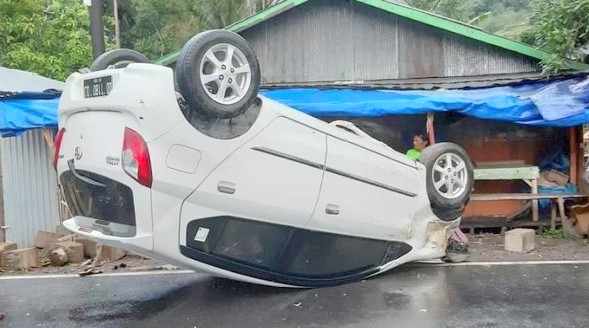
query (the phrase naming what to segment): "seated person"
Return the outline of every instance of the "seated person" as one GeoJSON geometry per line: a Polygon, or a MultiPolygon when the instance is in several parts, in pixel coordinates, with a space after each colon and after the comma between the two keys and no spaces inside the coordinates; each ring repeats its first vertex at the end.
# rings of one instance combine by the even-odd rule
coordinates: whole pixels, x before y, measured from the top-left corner
{"type": "Polygon", "coordinates": [[[413,136],[413,148],[408,150],[406,154],[408,157],[414,160],[418,161],[421,154],[421,151],[427,147],[428,145],[428,136],[425,134],[418,133],[413,136]]]}

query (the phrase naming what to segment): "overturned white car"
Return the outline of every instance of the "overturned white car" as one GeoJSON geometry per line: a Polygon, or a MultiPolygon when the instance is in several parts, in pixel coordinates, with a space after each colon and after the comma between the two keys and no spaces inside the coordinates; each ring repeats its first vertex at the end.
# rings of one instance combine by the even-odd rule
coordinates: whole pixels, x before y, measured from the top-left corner
{"type": "Polygon", "coordinates": [[[462,148],[448,142],[427,147],[417,162],[373,139],[346,122],[326,123],[258,95],[260,71],[254,52],[244,39],[229,31],[215,30],[198,34],[185,45],[176,67],[176,81],[171,68],[141,62],[141,56],[126,50],[106,54],[97,60],[91,73],[70,75],[61,98],[55,162],[61,187],[73,216],[63,224],[75,233],[97,239],[101,243],[123,248],[194,270],[232,279],[275,286],[317,287],[344,283],[370,277],[410,261],[435,259],[445,257],[449,236],[458,225],[473,184],[472,163],[462,148]]]}

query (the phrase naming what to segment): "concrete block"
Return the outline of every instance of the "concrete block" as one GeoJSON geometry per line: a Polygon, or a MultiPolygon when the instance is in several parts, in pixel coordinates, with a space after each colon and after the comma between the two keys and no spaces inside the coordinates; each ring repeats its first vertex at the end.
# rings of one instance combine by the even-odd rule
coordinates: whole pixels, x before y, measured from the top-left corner
{"type": "Polygon", "coordinates": [[[88,258],[95,258],[97,253],[96,252],[97,245],[96,242],[86,237],[78,236],[76,236],[74,241],[83,244],[84,248],[84,256],[88,258]]]}
{"type": "Polygon", "coordinates": [[[100,245],[100,243],[97,247],[97,262],[108,261],[106,262],[114,261],[118,260],[122,258],[126,255],[126,251],[122,249],[116,248],[110,246],[104,245],[100,245]]]}
{"type": "Polygon", "coordinates": [[[0,245],[0,257],[3,252],[15,250],[18,248],[16,243],[12,242],[1,242],[0,245]]]}
{"type": "Polygon", "coordinates": [[[84,259],[84,248],[83,244],[77,242],[69,241],[65,241],[63,242],[59,242],[55,244],[56,247],[60,247],[64,249],[66,252],[69,259],[69,262],[74,263],[79,263],[83,261],[84,259]]]}
{"type": "Polygon", "coordinates": [[[34,242],[35,247],[40,248],[42,249],[52,245],[57,242],[59,237],[62,237],[58,234],[53,232],[45,231],[38,231],[34,242]]]}
{"type": "Polygon", "coordinates": [[[513,229],[505,233],[505,250],[509,251],[518,252],[528,252],[535,249],[535,231],[532,229],[513,229]]]}
{"type": "Polygon", "coordinates": [[[1,266],[4,268],[16,270],[29,270],[30,268],[39,267],[39,258],[37,249],[33,246],[32,248],[20,249],[4,252],[1,259],[1,266]]]}

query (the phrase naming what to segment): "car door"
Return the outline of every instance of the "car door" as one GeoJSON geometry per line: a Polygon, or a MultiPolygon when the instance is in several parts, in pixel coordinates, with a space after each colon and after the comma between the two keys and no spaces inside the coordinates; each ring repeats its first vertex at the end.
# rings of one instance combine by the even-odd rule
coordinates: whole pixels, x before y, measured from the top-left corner
{"type": "Polygon", "coordinates": [[[217,167],[185,202],[182,213],[183,227],[193,220],[214,216],[228,216],[254,220],[279,225],[298,227],[305,227],[311,216],[318,198],[326,155],[326,147],[325,134],[284,117],[279,117],[273,121],[264,129],[248,142],[238,149],[217,167]]]}
{"type": "Polygon", "coordinates": [[[352,141],[358,137],[350,135],[347,139],[331,136],[327,137],[327,152],[326,169],[320,195],[317,206],[309,225],[311,229],[359,237],[390,240],[405,240],[410,236],[411,220],[419,206],[417,201],[421,182],[420,174],[416,167],[401,154],[387,150],[382,153],[360,146],[352,141]]]}

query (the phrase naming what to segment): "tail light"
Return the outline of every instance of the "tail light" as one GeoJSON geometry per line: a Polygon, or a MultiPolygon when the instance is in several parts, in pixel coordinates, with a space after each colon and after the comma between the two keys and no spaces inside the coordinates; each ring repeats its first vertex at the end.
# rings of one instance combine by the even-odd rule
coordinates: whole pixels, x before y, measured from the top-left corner
{"type": "Polygon", "coordinates": [[[152,175],[149,151],[146,143],[139,133],[129,128],[125,128],[121,159],[122,157],[122,166],[125,172],[141,184],[151,189],[152,181],[152,175]]]}
{"type": "Polygon", "coordinates": [[[56,170],[57,168],[57,163],[58,161],[61,144],[64,136],[65,130],[66,132],[65,128],[61,128],[58,132],[55,139],[54,146],[54,150],[53,165],[56,170]]]}

